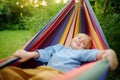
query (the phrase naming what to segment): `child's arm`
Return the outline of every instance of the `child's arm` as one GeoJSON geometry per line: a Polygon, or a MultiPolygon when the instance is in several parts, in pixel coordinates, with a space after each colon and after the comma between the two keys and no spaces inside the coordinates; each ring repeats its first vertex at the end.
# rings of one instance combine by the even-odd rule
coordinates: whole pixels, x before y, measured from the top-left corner
{"type": "Polygon", "coordinates": [[[28,60],[32,58],[38,58],[39,56],[40,55],[36,52],[30,52],[23,50],[20,50],[16,51],[13,55],[13,56],[21,58],[20,61],[21,62],[27,61],[28,60]]]}
{"type": "Polygon", "coordinates": [[[97,56],[97,60],[106,59],[109,61],[110,65],[110,70],[112,71],[116,69],[118,65],[118,60],[116,54],[112,49],[107,49],[109,50],[103,50],[99,51],[98,55],[97,56]]]}

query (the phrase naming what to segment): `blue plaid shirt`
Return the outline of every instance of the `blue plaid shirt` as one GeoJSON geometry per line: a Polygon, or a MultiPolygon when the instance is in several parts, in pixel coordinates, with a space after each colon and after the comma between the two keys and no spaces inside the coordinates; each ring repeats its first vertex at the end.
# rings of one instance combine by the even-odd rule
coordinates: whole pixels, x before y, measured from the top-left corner
{"type": "Polygon", "coordinates": [[[63,72],[66,72],[78,67],[81,65],[81,62],[88,61],[94,61],[96,60],[96,56],[98,52],[98,50],[94,49],[89,49],[87,50],[83,49],[77,50],[70,48],[62,46],[64,45],[58,44],[56,45],[47,47],[44,49],[40,49],[36,51],[39,53],[40,57],[36,59],[39,61],[46,62],[48,62],[47,66],[53,67],[54,68],[63,72]]]}

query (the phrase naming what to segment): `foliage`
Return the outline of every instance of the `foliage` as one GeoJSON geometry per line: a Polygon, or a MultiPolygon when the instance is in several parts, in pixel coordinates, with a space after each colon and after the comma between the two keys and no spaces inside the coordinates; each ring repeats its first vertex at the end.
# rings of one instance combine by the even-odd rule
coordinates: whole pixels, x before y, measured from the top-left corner
{"type": "MultiPolygon", "coordinates": [[[[30,11],[30,8],[31,6],[24,7],[24,9],[20,7],[23,7],[16,4],[17,1],[11,0],[2,0],[0,3],[0,23],[1,21],[0,26],[0,30],[9,29],[23,29],[23,27],[19,25],[10,27],[7,26],[10,26],[12,24],[17,25],[15,24],[19,24],[19,19],[23,17],[24,16],[31,16],[32,15],[30,11]]],[[[21,4],[20,2],[19,4],[21,4]]]]}
{"type": "MultiPolygon", "coordinates": [[[[120,41],[120,36],[119,38],[120,34],[120,27],[119,29],[120,23],[120,13],[119,15],[120,11],[120,1],[118,0],[95,0],[94,4],[92,5],[94,9],[96,15],[99,21],[102,28],[107,39],[108,43],[110,47],[110,48],[114,49],[117,54],[118,58],[118,61],[120,61],[120,53],[119,55],[120,51],[120,45],[119,47],[120,43],[117,41],[120,41]]],[[[119,76],[120,72],[120,67],[118,66],[117,70],[114,72],[110,72],[108,76],[107,80],[119,80],[120,78],[119,76]]]]}
{"type": "Polygon", "coordinates": [[[108,14],[110,12],[114,13],[118,13],[119,15],[120,11],[120,0],[108,0],[108,5],[106,6],[110,6],[108,8],[108,14]]]}
{"type": "MultiPolygon", "coordinates": [[[[120,50],[120,45],[119,47],[120,43],[117,41],[120,41],[120,36],[119,38],[120,34],[120,27],[119,29],[120,21],[120,14],[110,14],[103,17],[102,15],[100,22],[102,27],[105,34],[110,47],[111,48],[115,50],[117,54],[119,62],[120,60],[120,53],[119,55],[120,51],[119,48],[120,50]]],[[[110,75],[108,76],[110,79],[111,80],[117,80],[118,76],[119,77],[118,73],[119,75],[120,70],[119,66],[118,68],[114,73],[110,73],[110,75]],[[112,76],[116,76],[116,79],[114,77],[112,76]]]]}
{"type": "Polygon", "coordinates": [[[21,19],[21,20],[23,24],[27,29],[31,30],[35,33],[39,31],[43,26],[45,26],[46,23],[52,18],[54,18],[52,17],[56,15],[54,14],[57,14],[64,5],[65,4],[53,4],[55,5],[44,6],[41,8],[34,9],[32,12],[33,12],[34,16],[30,17],[25,17],[21,19]]]}
{"type": "Polygon", "coordinates": [[[37,2],[38,3],[32,2],[29,1],[31,0],[23,0],[19,1],[9,0],[3,0],[1,1],[0,2],[0,23],[1,21],[0,26],[0,30],[5,30],[5,29],[9,30],[13,30],[28,29],[35,29],[35,31],[37,30],[47,22],[48,22],[50,18],[56,14],[65,4],[61,3],[57,4],[53,3],[51,3],[51,0],[48,0],[48,4],[49,2],[48,6],[39,5],[41,4],[41,1],[37,2]],[[11,27],[10,27],[13,23],[15,25],[11,27]],[[37,26],[39,27],[37,28],[32,28],[36,26],[37,26]]]}
{"type": "MultiPolygon", "coordinates": [[[[17,49],[21,48],[21,45],[24,45],[19,43],[24,43],[24,41],[27,42],[25,41],[30,39],[28,38],[31,37],[31,36],[27,36],[30,35],[32,35],[37,32],[59,11],[65,4],[55,4],[51,3],[51,0],[48,0],[49,4],[50,3],[48,6],[44,6],[34,7],[35,6],[29,3],[24,5],[28,5],[23,7],[22,9],[20,5],[26,3],[26,1],[30,1],[28,0],[18,0],[20,1],[19,5],[20,6],[16,5],[16,1],[12,0],[1,0],[0,3],[0,30],[7,29],[17,30],[22,29],[30,30],[30,32],[29,31],[24,33],[25,32],[20,31],[21,34],[18,35],[18,31],[17,33],[16,31],[14,36],[13,34],[14,32],[10,32],[11,35],[10,36],[6,30],[5,33],[1,32],[0,33],[1,38],[0,39],[0,46],[1,44],[0,48],[2,52],[0,53],[4,53],[6,55],[5,53],[12,53],[17,49]],[[22,34],[23,35],[27,38],[23,39],[23,41],[18,41],[22,38],[22,34]],[[10,46],[12,47],[5,50],[4,50],[6,47],[10,46]],[[8,42],[4,42],[4,39],[7,39],[8,42]],[[17,43],[15,45],[11,45],[15,42],[17,43]],[[19,46],[19,48],[16,48],[16,46],[19,46]],[[8,43],[5,45],[3,44],[8,43]],[[26,36],[24,35],[26,34],[28,35],[26,35],[26,36]],[[13,43],[12,44],[8,44],[11,43],[13,43]],[[27,33],[31,33],[29,34],[28,34],[27,33]],[[3,36],[4,33],[4,38],[3,36]],[[13,41],[8,41],[11,40],[13,41]],[[13,52],[8,52],[11,51],[13,52]],[[19,35],[19,39],[18,37],[19,35]],[[11,39],[12,38],[14,39],[11,39]]],[[[120,60],[120,48],[119,44],[120,46],[119,40],[120,42],[120,27],[119,29],[120,23],[120,0],[91,0],[92,6],[97,17],[104,32],[107,39],[108,43],[110,47],[111,48],[115,50],[118,56],[119,62],[120,60]]],[[[120,67],[118,67],[118,68],[115,72],[109,73],[108,80],[119,80],[120,78],[119,76],[120,72],[120,67]]],[[[0,56],[2,57],[1,54],[0,56]]],[[[41,1],[43,0],[39,0],[41,1]]]]}

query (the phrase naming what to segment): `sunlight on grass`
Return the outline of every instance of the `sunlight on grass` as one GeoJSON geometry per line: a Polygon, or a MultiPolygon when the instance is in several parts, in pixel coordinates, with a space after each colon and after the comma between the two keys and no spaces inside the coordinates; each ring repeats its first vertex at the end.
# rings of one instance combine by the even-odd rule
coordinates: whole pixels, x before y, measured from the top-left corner
{"type": "Polygon", "coordinates": [[[30,31],[20,30],[18,31],[0,31],[0,59],[3,58],[7,57],[13,54],[16,50],[20,49],[24,46],[25,42],[26,44],[28,40],[29,41],[33,36],[31,32],[30,31]]]}

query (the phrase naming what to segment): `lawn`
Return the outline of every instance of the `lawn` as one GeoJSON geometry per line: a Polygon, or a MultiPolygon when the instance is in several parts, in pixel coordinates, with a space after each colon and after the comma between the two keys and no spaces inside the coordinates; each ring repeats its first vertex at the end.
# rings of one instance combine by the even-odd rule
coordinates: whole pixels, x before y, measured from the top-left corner
{"type": "Polygon", "coordinates": [[[11,31],[5,30],[7,31],[0,31],[0,59],[7,57],[11,55],[17,50],[22,48],[27,42],[28,41],[33,37],[33,34],[28,30],[23,30],[11,31]]]}

